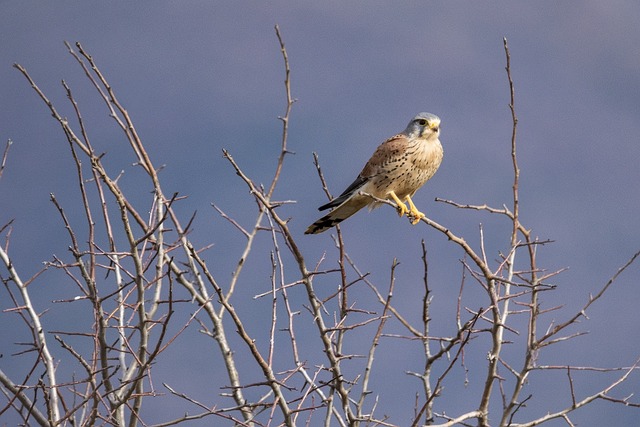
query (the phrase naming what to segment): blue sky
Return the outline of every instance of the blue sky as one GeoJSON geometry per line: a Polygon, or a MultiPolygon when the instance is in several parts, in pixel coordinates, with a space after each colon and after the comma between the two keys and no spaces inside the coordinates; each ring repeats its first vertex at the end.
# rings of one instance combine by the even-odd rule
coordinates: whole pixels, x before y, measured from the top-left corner
{"type": "MultiPolygon", "coordinates": [[[[62,42],[80,42],[94,57],[132,117],[156,165],[166,165],[161,175],[167,194],[177,191],[190,197],[181,207],[186,215],[197,210],[198,243],[215,243],[210,256],[218,262],[220,275],[230,273],[237,235],[210,207],[211,202],[248,225],[255,214],[247,191],[220,155],[223,147],[259,182],[267,182],[272,175],[280,137],[279,115],[284,114],[283,65],[273,27],[279,23],[290,58],[293,96],[297,99],[292,111],[289,147],[296,154],[288,158],[277,197],[298,202],[286,208],[311,265],[333,246],[330,234],[302,237],[302,232],[319,215],[315,208],[326,201],[312,164],[312,153],[317,151],[331,190],[337,195],[350,183],[379,142],[403,129],[416,112],[427,111],[440,115],[445,159],[438,173],[413,199],[428,216],[456,231],[477,247],[479,224],[484,226],[490,259],[506,248],[505,224],[486,214],[459,211],[434,201],[435,197],[499,207],[510,202],[511,170],[509,152],[511,126],[502,37],[508,37],[515,83],[523,223],[541,238],[555,241],[539,249],[540,263],[550,271],[570,267],[554,280],[558,287],[546,306],[565,305],[568,313],[583,304],[640,246],[640,4],[635,1],[579,2],[268,2],[138,2],[132,6],[123,2],[0,2],[0,142],[14,141],[0,187],[0,224],[15,218],[9,253],[25,277],[35,273],[53,254],[66,255],[66,234],[48,198],[52,192],[70,209],[79,201],[65,137],[12,63],[21,63],[65,115],[73,115],[59,81],[69,82],[91,124],[94,144],[105,148],[111,170],[131,170],[131,155],[62,42]]],[[[436,301],[445,316],[458,292],[461,253],[447,240],[423,224],[412,228],[385,206],[370,213],[360,212],[342,226],[352,257],[380,283],[385,283],[393,256],[403,262],[399,277],[409,283],[420,275],[420,239],[426,239],[430,252],[436,301]]],[[[633,266],[581,325],[591,333],[550,355],[580,354],[585,363],[628,366],[640,355],[638,320],[640,266],[633,266]]],[[[603,404],[577,418],[584,426],[599,418],[623,426],[639,413],[603,404]]],[[[73,295],[60,275],[50,274],[36,300],[42,311],[61,293],[73,295]]],[[[420,290],[407,285],[396,294],[396,304],[410,311],[420,290]]],[[[2,337],[3,365],[14,350],[15,337],[2,337]]],[[[133,171],[122,180],[143,198],[150,188],[137,188],[133,171]]],[[[50,316],[64,324],[66,318],[54,308],[50,316]]],[[[629,391],[638,391],[637,376],[629,382],[629,391]]],[[[396,361],[380,356],[380,367],[396,361]]],[[[264,290],[246,289],[248,296],[264,290]]]]}

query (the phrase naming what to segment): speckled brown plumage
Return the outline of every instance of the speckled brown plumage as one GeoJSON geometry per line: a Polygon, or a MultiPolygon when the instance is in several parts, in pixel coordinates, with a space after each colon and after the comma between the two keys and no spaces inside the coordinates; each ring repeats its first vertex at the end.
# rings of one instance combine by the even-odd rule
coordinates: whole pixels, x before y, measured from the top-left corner
{"type": "Polygon", "coordinates": [[[331,212],[310,225],[304,234],[315,234],[323,232],[351,216],[364,207],[374,208],[381,204],[368,195],[383,199],[393,200],[396,204],[400,216],[407,214],[412,217],[412,223],[416,224],[424,216],[415,206],[411,198],[419,188],[423,185],[435,174],[443,158],[443,151],[439,138],[440,119],[431,113],[421,113],[414,117],[403,132],[388,139],[379,146],[353,183],[339,196],[319,208],[319,210],[334,208],[331,212]],[[409,208],[404,204],[405,200],[409,204],[409,208]]]}

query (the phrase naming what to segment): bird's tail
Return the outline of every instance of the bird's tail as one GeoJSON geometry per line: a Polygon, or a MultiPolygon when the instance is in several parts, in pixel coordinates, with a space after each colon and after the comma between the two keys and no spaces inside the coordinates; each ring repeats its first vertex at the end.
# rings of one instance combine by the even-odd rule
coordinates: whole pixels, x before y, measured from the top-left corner
{"type": "Polygon", "coordinates": [[[362,197],[361,198],[353,197],[352,198],[342,203],[342,204],[326,215],[322,217],[309,226],[305,232],[305,234],[317,234],[325,231],[328,229],[333,227],[353,215],[369,203],[369,199],[362,197]]]}

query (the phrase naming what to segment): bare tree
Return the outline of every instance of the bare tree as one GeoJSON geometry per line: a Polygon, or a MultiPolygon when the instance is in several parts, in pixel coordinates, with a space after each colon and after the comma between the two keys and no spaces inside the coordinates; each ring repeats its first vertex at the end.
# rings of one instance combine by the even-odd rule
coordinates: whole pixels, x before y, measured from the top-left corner
{"type": "MultiPolygon", "coordinates": [[[[628,379],[639,363],[613,368],[538,364],[538,356],[545,348],[581,335],[572,328],[640,255],[636,253],[575,313],[543,307],[542,297],[555,289],[549,280],[561,271],[548,273],[537,264],[537,250],[544,245],[520,220],[519,191],[520,174],[516,141],[518,123],[508,44],[504,39],[512,128],[510,147],[513,171],[512,200],[500,208],[436,199],[454,208],[496,214],[510,225],[508,244],[497,261],[487,259],[483,230],[478,248],[449,227],[424,217],[421,224],[443,234],[464,253],[455,325],[445,337],[432,335],[432,290],[429,284],[427,246],[422,241],[423,288],[421,321],[416,325],[393,302],[397,263],[392,259],[386,285],[362,272],[349,255],[339,227],[336,232],[334,253],[339,268],[325,268],[325,258],[310,266],[282,208],[293,201],[273,198],[288,155],[288,128],[293,105],[289,61],[280,30],[275,26],[285,70],[285,112],[281,117],[282,137],[270,183],[260,186],[227,149],[222,154],[248,191],[255,210],[255,221],[247,228],[218,205],[212,207],[237,230],[243,246],[230,278],[218,277],[208,265],[207,247],[197,247],[191,238],[193,217],[182,218],[175,209],[183,197],[163,192],[159,174],[129,115],[92,56],[80,44],[66,45],[121,132],[152,191],[149,199],[133,198],[104,164],[103,152],[92,144],[90,131],[68,83],[61,83],[75,114],[73,121],[63,117],[24,67],[16,65],[64,132],[74,164],[85,223],[73,223],[54,194],[50,195],[69,240],[69,257],[54,257],[44,268],[62,271],[79,296],[60,302],[92,319],[88,328],[79,323],[75,330],[51,331],[42,321],[42,309],[31,301],[29,284],[40,279],[40,273],[25,280],[10,257],[11,221],[0,229],[7,239],[0,253],[5,270],[1,277],[14,307],[1,316],[20,316],[31,333],[29,350],[13,357],[35,355],[28,375],[22,379],[0,369],[0,383],[4,401],[0,414],[13,413],[25,425],[57,426],[130,425],[176,426],[209,417],[235,425],[332,425],[345,426],[406,424],[384,415],[390,403],[379,399],[379,392],[372,386],[377,352],[382,339],[419,341],[424,370],[408,374],[418,380],[411,425],[535,426],[557,418],[572,426],[571,413],[599,400],[638,408],[639,403],[612,395],[612,390],[628,379]],[[205,402],[196,398],[186,384],[168,384],[155,366],[188,328],[197,328],[203,338],[215,342],[221,365],[203,367],[227,373],[223,392],[205,402]],[[257,236],[269,236],[270,251],[269,291],[255,296],[253,303],[268,300],[271,313],[266,335],[256,335],[248,312],[236,307],[238,286],[257,236]],[[471,397],[473,410],[448,414],[439,409],[448,397],[442,390],[457,379],[451,373],[472,353],[487,354],[482,386],[471,397]],[[544,371],[567,377],[571,389],[563,409],[554,412],[537,407],[538,415],[524,419],[519,413],[531,397],[527,381],[544,371]],[[616,378],[595,392],[581,396],[574,391],[573,378],[576,371],[618,373],[616,378]],[[160,421],[143,410],[152,398],[187,405],[191,410],[160,421]],[[379,305],[369,311],[352,302],[354,288],[365,289],[379,305]],[[464,296],[471,287],[485,294],[487,306],[466,306],[464,296]],[[314,287],[319,277],[331,277],[336,288],[314,287]],[[505,343],[518,337],[518,352],[504,352],[505,343]],[[549,310],[566,319],[556,322],[542,320],[549,310]],[[180,310],[194,313],[185,321],[174,320],[180,310]],[[372,338],[366,343],[353,339],[362,331],[372,338]],[[390,321],[398,325],[402,333],[388,332],[390,321]],[[299,305],[291,294],[302,293],[306,301],[299,305]],[[284,335],[287,346],[278,345],[284,335]]],[[[317,155],[314,160],[322,187],[330,197],[317,155]]],[[[10,141],[1,160],[0,177],[7,161],[10,141]]]]}

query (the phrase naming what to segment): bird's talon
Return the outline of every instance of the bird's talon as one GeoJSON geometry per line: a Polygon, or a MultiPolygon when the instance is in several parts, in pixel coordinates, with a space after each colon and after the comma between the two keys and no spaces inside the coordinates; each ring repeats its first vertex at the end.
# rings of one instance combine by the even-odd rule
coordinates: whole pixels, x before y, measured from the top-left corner
{"type": "Polygon", "coordinates": [[[411,218],[411,223],[412,225],[416,225],[422,218],[425,218],[425,214],[419,211],[413,211],[409,213],[409,215],[412,219],[411,218]]]}
{"type": "Polygon", "coordinates": [[[398,203],[396,209],[398,213],[399,216],[402,217],[404,215],[409,213],[411,211],[402,203],[398,203]]]}
{"type": "Polygon", "coordinates": [[[409,214],[409,216],[412,217],[411,221],[412,225],[416,225],[421,219],[425,217],[425,216],[426,215],[419,211],[412,201],[410,197],[408,195],[407,199],[407,203],[408,201],[410,209],[409,214]]]}

